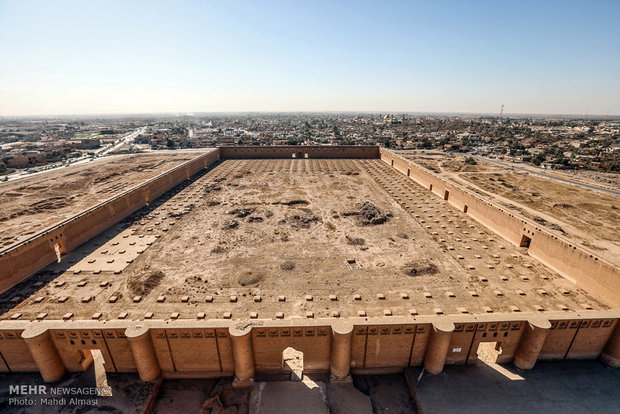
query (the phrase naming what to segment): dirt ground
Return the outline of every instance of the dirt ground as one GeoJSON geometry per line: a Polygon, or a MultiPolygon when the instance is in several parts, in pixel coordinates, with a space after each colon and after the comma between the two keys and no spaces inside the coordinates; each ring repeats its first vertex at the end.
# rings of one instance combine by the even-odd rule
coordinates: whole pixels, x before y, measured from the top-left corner
{"type": "Polygon", "coordinates": [[[370,316],[450,313],[532,311],[540,306],[553,311],[563,306],[578,311],[585,302],[600,310],[607,306],[540,264],[521,249],[509,245],[443,200],[439,200],[379,160],[227,160],[127,219],[2,296],[2,319],[19,312],[22,318],[33,318],[45,312],[48,319],[60,319],[67,311],[84,320],[101,311],[101,319],[130,318],[243,319],[370,316]]]}
{"type": "MultiPolygon", "coordinates": [[[[488,162],[477,160],[478,165],[468,165],[464,163],[465,156],[456,154],[416,153],[404,155],[411,159],[449,179],[462,184],[483,195],[498,202],[505,207],[534,221],[555,233],[566,237],[580,244],[606,260],[616,264],[620,262],[620,197],[615,196],[542,177],[523,171],[509,171],[505,168],[488,162]]],[[[585,172],[585,177],[581,177],[582,181],[586,181],[591,172],[585,172]]],[[[616,176],[616,180],[620,183],[620,176],[616,176]]]]}
{"type": "Polygon", "coordinates": [[[197,156],[197,154],[181,153],[161,155],[157,154],[119,156],[107,158],[42,174],[0,184],[0,249],[6,248],[45,228],[68,218],[161,173],[197,156]]]}

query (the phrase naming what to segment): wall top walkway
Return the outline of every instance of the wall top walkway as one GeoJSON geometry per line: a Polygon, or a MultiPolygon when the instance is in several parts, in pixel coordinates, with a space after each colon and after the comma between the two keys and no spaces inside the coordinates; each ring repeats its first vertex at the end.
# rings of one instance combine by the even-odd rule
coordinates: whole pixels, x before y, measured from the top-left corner
{"type": "MultiPolygon", "coordinates": [[[[237,320],[215,319],[202,320],[190,319],[164,320],[146,320],[140,321],[115,319],[111,320],[50,320],[38,321],[16,320],[0,320],[0,330],[22,330],[34,324],[51,330],[92,329],[125,329],[138,323],[143,326],[150,329],[204,329],[238,327],[236,329],[283,327],[315,327],[341,324],[344,319],[328,318],[318,318],[310,320],[299,319],[279,320],[250,320],[237,320]]],[[[404,316],[378,317],[348,317],[345,322],[358,326],[374,325],[429,324],[439,321],[447,321],[455,323],[477,323],[512,322],[544,319],[549,320],[579,320],[602,319],[620,319],[620,309],[572,312],[568,311],[548,311],[537,313],[524,313],[463,314],[404,316]]]]}

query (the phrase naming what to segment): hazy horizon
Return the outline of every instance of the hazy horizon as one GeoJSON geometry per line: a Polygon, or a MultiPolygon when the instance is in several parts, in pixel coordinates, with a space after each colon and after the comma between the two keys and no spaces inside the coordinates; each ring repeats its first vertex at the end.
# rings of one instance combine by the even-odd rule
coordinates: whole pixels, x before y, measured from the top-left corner
{"type": "MultiPolygon", "coordinates": [[[[186,111],[164,112],[138,112],[116,113],[46,114],[8,115],[0,115],[0,122],[2,119],[13,120],[25,119],[40,120],[62,118],[87,119],[94,118],[114,118],[179,117],[230,116],[253,115],[339,115],[386,115],[399,116],[404,115],[426,117],[424,116],[465,117],[499,117],[499,111],[486,113],[482,112],[465,112],[391,111],[336,111],[325,110],[321,111],[186,111]]],[[[503,118],[549,118],[558,117],[568,119],[601,119],[620,120],[620,115],[582,114],[556,114],[534,113],[508,113],[504,111],[503,118]]]]}
{"type": "Polygon", "coordinates": [[[0,0],[0,117],[107,116],[206,113],[402,113],[497,115],[503,103],[505,115],[526,116],[619,117],[620,111],[620,1],[519,2],[431,2],[313,1],[309,2],[193,1],[72,1],[0,0]]]}

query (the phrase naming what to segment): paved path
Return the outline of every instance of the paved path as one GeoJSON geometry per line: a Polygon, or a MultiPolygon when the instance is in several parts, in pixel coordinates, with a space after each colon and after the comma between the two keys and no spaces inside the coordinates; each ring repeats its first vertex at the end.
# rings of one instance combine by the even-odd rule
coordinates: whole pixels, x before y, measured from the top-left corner
{"type": "Polygon", "coordinates": [[[296,413],[297,414],[329,414],[329,410],[327,402],[327,397],[326,384],[322,382],[314,382],[309,380],[302,382],[260,382],[254,385],[250,399],[250,414],[296,413]]]}

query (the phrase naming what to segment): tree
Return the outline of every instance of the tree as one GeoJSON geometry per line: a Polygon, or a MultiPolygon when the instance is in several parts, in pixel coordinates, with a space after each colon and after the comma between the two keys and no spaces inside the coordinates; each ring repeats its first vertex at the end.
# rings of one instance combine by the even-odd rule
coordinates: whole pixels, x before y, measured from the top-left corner
{"type": "Polygon", "coordinates": [[[469,165],[477,165],[477,161],[472,157],[467,157],[464,162],[469,165]]]}
{"type": "Polygon", "coordinates": [[[382,139],[382,143],[385,148],[391,148],[393,143],[390,137],[385,137],[382,139]]]}
{"type": "Polygon", "coordinates": [[[532,163],[533,164],[538,166],[547,159],[545,154],[541,152],[533,156],[531,161],[532,163]]]}
{"type": "Polygon", "coordinates": [[[174,148],[174,142],[169,138],[167,138],[166,145],[169,148],[174,148]]]}

